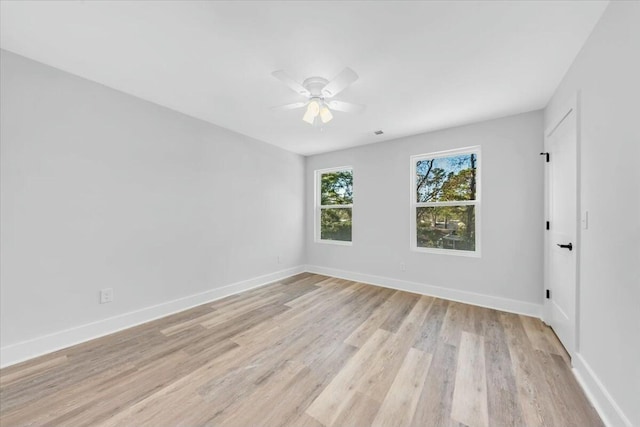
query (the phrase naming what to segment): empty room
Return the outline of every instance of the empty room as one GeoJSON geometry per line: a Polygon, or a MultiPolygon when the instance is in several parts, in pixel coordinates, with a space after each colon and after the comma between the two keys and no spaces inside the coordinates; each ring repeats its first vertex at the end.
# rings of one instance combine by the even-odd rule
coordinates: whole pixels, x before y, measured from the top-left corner
{"type": "Polygon", "coordinates": [[[40,1],[0,0],[0,426],[229,426],[238,427],[429,426],[482,427],[518,426],[640,427],[640,1],[320,1],[86,0],[40,1]]]}

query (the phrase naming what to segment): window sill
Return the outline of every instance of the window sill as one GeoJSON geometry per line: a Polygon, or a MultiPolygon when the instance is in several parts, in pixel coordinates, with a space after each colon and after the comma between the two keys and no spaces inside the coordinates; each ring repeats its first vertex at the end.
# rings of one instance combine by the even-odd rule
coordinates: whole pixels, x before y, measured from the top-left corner
{"type": "Polygon", "coordinates": [[[342,246],[352,246],[352,242],[348,241],[330,240],[315,239],[315,243],[328,244],[342,246]]]}
{"type": "Polygon", "coordinates": [[[410,249],[415,252],[436,254],[443,255],[449,255],[466,257],[475,258],[481,258],[480,250],[472,251],[452,250],[448,249],[424,248],[414,246],[410,249]]]}

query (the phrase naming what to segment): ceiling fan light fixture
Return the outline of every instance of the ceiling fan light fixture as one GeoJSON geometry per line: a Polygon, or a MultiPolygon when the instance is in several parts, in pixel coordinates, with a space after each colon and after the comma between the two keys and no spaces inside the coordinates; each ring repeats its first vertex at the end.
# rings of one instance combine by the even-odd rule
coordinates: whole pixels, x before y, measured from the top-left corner
{"type": "Polygon", "coordinates": [[[309,103],[306,111],[303,117],[303,121],[308,122],[306,123],[312,124],[314,123],[315,117],[317,117],[320,112],[320,107],[319,103],[315,100],[314,100],[309,103]]]}
{"type": "Polygon", "coordinates": [[[320,111],[320,117],[323,123],[327,123],[332,120],[333,116],[331,112],[327,106],[324,106],[320,111]]]}
{"type": "Polygon", "coordinates": [[[313,124],[316,116],[307,111],[304,115],[302,120],[310,124],[313,124]]]}

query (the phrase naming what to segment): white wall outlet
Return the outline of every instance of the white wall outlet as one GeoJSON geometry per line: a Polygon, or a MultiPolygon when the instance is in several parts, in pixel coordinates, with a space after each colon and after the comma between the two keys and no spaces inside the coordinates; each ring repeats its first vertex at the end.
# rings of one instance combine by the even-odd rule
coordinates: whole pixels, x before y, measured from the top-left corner
{"type": "Polygon", "coordinates": [[[103,304],[112,302],[113,300],[114,295],[113,288],[105,288],[100,290],[100,303],[103,304]]]}
{"type": "Polygon", "coordinates": [[[282,260],[282,259],[281,255],[278,255],[277,258],[277,263],[280,264],[281,264],[282,260]]]}
{"type": "Polygon", "coordinates": [[[589,214],[588,210],[584,210],[582,216],[581,223],[582,221],[582,228],[586,230],[588,229],[589,215],[589,214]]]}
{"type": "Polygon", "coordinates": [[[406,264],[403,262],[401,262],[400,265],[400,271],[406,271],[406,264]]]}

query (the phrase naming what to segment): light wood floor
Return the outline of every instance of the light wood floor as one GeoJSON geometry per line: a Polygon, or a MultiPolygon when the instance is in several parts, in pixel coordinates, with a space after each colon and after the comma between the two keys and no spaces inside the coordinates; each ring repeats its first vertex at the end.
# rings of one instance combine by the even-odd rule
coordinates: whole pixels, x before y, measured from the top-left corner
{"type": "Polygon", "coordinates": [[[539,426],[601,426],[601,421],[571,374],[564,351],[551,331],[536,319],[424,296],[305,273],[292,278],[35,359],[0,371],[0,425],[57,425],[144,426],[201,425],[232,426],[539,426]]]}

